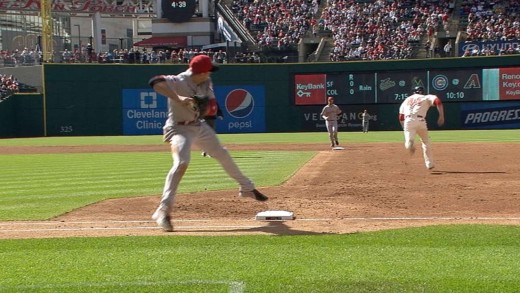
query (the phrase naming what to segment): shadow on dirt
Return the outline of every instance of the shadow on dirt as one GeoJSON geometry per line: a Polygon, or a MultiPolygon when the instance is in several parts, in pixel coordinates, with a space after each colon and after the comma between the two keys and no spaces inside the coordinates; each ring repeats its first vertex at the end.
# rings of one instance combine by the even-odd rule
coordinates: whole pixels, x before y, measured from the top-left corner
{"type": "MultiPolygon", "coordinates": [[[[338,233],[308,231],[292,229],[292,228],[286,225],[284,221],[268,221],[268,225],[260,227],[249,228],[231,229],[233,230],[226,229],[220,230],[223,232],[239,232],[243,233],[252,232],[260,232],[264,233],[277,235],[281,236],[288,235],[325,235],[336,234],[338,233]]],[[[202,232],[218,232],[218,229],[213,229],[211,230],[200,230],[192,231],[197,233],[202,232]]]]}

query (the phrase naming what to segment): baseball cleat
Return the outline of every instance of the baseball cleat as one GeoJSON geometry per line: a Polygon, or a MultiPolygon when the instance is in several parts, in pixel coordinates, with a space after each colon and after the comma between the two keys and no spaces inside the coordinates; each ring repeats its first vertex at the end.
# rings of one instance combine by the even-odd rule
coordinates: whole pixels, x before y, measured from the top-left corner
{"type": "Polygon", "coordinates": [[[157,210],[152,216],[152,220],[153,218],[159,226],[166,232],[173,232],[173,227],[171,223],[171,217],[165,212],[161,210],[157,210]]]}
{"type": "Polygon", "coordinates": [[[242,192],[242,191],[238,194],[242,197],[248,197],[253,198],[258,201],[267,201],[268,199],[269,198],[256,189],[251,190],[253,191],[246,191],[242,192]]]}
{"type": "Polygon", "coordinates": [[[339,145],[339,143],[337,139],[335,142],[336,145],[339,145]]]}

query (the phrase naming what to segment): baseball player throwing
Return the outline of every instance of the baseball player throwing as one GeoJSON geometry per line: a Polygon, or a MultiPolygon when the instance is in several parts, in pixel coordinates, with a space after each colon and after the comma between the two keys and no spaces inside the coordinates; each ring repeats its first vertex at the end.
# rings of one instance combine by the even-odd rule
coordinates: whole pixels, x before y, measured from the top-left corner
{"type": "Polygon", "coordinates": [[[235,163],[228,152],[221,144],[215,132],[203,119],[208,111],[204,111],[202,106],[196,103],[195,96],[204,96],[209,98],[210,111],[216,111],[216,102],[210,74],[218,69],[207,55],[197,55],[190,61],[189,69],[177,75],[160,75],[152,77],[149,82],[155,91],[167,97],[169,113],[163,130],[164,134],[164,141],[170,143],[173,161],[173,165],[166,177],[162,197],[159,205],[152,217],[163,230],[169,232],[173,231],[170,217],[177,189],[181,180],[187,169],[191,158],[191,144],[196,144],[220,163],[229,176],[239,183],[239,196],[253,198],[259,201],[265,201],[269,198],[256,189],[252,181],[244,175],[235,163]]]}
{"type": "Polygon", "coordinates": [[[403,101],[399,110],[399,121],[404,130],[405,148],[413,155],[415,151],[414,143],[416,134],[419,135],[422,142],[422,147],[425,164],[427,169],[433,170],[434,166],[428,134],[428,130],[426,120],[426,116],[429,108],[434,106],[437,108],[439,115],[437,123],[441,127],[444,123],[444,109],[441,100],[435,95],[424,95],[424,88],[420,86],[414,87],[414,93],[403,101]]]}
{"type": "Polygon", "coordinates": [[[328,102],[326,106],[322,110],[321,115],[323,119],[325,119],[327,129],[331,143],[331,147],[339,145],[338,136],[337,138],[338,132],[338,120],[339,116],[342,112],[338,106],[334,102],[334,97],[328,97],[328,102]]]}

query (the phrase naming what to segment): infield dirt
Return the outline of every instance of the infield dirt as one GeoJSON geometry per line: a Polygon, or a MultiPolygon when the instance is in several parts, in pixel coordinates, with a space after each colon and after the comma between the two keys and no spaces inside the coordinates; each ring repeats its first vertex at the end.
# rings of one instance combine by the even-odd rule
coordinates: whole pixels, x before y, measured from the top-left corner
{"type": "MultiPolygon", "coordinates": [[[[330,150],[327,144],[225,145],[231,152],[241,150],[309,150],[318,152],[316,156],[281,186],[258,188],[271,198],[266,204],[237,197],[237,190],[218,191],[183,194],[178,194],[172,219],[176,232],[166,234],[160,230],[150,218],[160,198],[160,194],[145,194],[141,197],[108,200],[87,206],[46,221],[17,221],[0,223],[0,238],[16,238],[145,235],[221,235],[266,234],[277,235],[351,233],[416,226],[462,223],[520,225],[520,156],[517,143],[433,143],[433,152],[436,163],[435,171],[430,172],[424,166],[420,150],[413,156],[407,155],[401,143],[344,144],[345,150],[337,151],[330,150]],[[255,221],[255,214],[266,210],[286,210],[294,212],[296,219],[291,221],[275,222],[255,221]]],[[[113,145],[109,146],[47,147],[0,147],[1,153],[37,153],[154,151],[169,152],[167,144],[140,146],[113,145]]]]}

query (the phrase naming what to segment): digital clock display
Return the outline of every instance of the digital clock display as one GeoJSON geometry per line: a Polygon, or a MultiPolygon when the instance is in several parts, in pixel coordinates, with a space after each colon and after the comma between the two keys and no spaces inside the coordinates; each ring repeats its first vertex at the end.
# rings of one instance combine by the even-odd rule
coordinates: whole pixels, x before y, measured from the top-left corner
{"type": "Polygon", "coordinates": [[[377,77],[377,103],[400,103],[410,95],[415,86],[422,86],[427,89],[427,72],[423,70],[420,71],[406,71],[384,72],[380,72],[376,73],[377,77]]]}
{"type": "Polygon", "coordinates": [[[429,71],[429,78],[430,82],[429,87],[429,93],[437,95],[442,101],[482,101],[482,70],[478,69],[465,69],[463,70],[454,70],[450,71],[446,70],[433,70],[429,71]]]}
{"type": "Polygon", "coordinates": [[[196,5],[195,0],[162,0],[163,17],[166,18],[172,22],[179,23],[188,21],[194,16],[195,10],[196,5]]]}

